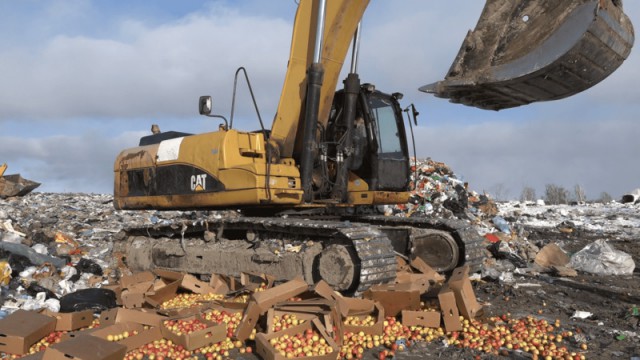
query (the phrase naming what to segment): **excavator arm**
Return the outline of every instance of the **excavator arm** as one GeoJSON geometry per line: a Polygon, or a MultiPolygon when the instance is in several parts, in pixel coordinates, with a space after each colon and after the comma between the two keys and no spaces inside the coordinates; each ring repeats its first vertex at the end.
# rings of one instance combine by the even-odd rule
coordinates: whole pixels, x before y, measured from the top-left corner
{"type": "MultiPolygon", "coordinates": [[[[290,54],[288,66],[276,115],[272,127],[270,138],[272,142],[276,144],[281,158],[291,158],[295,152],[300,153],[304,101],[306,97],[307,81],[307,72],[313,61],[313,54],[316,36],[317,21],[320,2],[316,0],[301,0],[298,8],[294,24],[290,54]]],[[[331,0],[326,2],[324,34],[321,52],[321,62],[324,72],[318,112],[318,121],[324,125],[328,119],[338,79],[352,39],[355,31],[370,0],[331,0]]]]}

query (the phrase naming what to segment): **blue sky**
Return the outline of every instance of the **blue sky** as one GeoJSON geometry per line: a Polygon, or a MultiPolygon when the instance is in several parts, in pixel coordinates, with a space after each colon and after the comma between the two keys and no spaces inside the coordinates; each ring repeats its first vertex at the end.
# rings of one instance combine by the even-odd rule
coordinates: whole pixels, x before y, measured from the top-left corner
{"type": "MultiPolygon", "coordinates": [[[[206,94],[213,95],[216,112],[229,116],[234,72],[239,65],[247,67],[263,118],[268,122],[275,112],[287,62],[295,4],[294,0],[266,1],[176,1],[0,0],[0,162],[8,163],[9,171],[43,183],[39,191],[111,193],[113,161],[120,150],[137,145],[138,138],[149,133],[150,124],[157,123],[164,130],[199,132],[216,130],[217,122],[197,115],[197,97],[206,94]]],[[[640,58],[636,50],[616,73],[592,89],[567,99],[498,112],[485,111],[452,104],[417,91],[418,87],[442,79],[451,64],[468,29],[474,27],[483,5],[483,1],[455,0],[423,2],[419,0],[377,1],[371,3],[364,17],[359,72],[363,81],[375,83],[380,90],[405,93],[404,104],[415,103],[421,113],[417,130],[418,156],[446,162],[475,190],[517,198],[524,186],[532,186],[542,196],[545,184],[556,184],[571,189],[579,183],[593,199],[605,191],[617,197],[640,186],[639,145],[640,123],[636,120],[640,111],[640,58]]],[[[251,130],[259,128],[247,92],[241,89],[235,128],[251,130]]],[[[625,10],[634,22],[640,23],[640,2],[625,1],[625,10]]]]}

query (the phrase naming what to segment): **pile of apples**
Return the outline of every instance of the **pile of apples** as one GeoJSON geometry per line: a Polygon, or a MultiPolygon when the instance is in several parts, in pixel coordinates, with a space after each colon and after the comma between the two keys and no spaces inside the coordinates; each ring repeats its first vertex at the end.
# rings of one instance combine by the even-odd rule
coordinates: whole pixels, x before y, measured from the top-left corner
{"type": "Polygon", "coordinates": [[[376,318],[370,315],[365,316],[367,317],[353,316],[349,316],[345,318],[344,323],[344,324],[349,326],[368,327],[375,325],[376,321],[376,318]]]}
{"type": "Polygon", "coordinates": [[[199,359],[197,355],[180,345],[174,344],[171,340],[161,339],[145,345],[138,349],[133,350],[127,353],[124,358],[126,360],[140,360],[144,359],[155,360],[170,360],[168,359],[194,360],[199,359]]]}
{"type": "Polygon", "coordinates": [[[196,318],[190,318],[188,319],[166,320],[163,323],[166,328],[177,335],[180,336],[184,334],[188,334],[206,329],[211,326],[196,318]]]}
{"type": "Polygon", "coordinates": [[[110,341],[115,342],[120,341],[130,336],[134,336],[138,334],[138,330],[133,330],[132,332],[126,331],[123,332],[118,334],[110,334],[107,336],[107,340],[110,341]]]}
{"type": "Polygon", "coordinates": [[[342,358],[349,359],[360,359],[366,350],[383,346],[387,348],[379,353],[381,359],[394,356],[396,351],[401,351],[405,350],[405,346],[409,346],[413,337],[412,331],[407,327],[403,325],[393,317],[387,317],[383,323],[383,334],[379,335],[375,335],[367,334],[361,331],[357,333],[346,332],[343,338],[343,345],[340,352],[342,358]]]}
{"type": "Polygon", "coordinates": [[[235,331],[240,323],[242,319],[242,312],[232,313],[222,310],[214,309],[204,313],[203,316],[205,320],[210,321],[216,324],[227,324],[227,337],[232,338],[235,331]]]}
{"type": "Polygon", "coordinates": [[[279,354],[286,357],[299,357],[322,356],[333,353],[334,349],[328,344],[325,338],[316,331],[312,329],[308,329],[303,333],[292,335],[284,335],[270,339],[270,343],[276,351],[279,354]]]}
{"type": "Polygon", "coordinates": [[[160,306],[161,309],[166,310],[189,308],[200,305],[200,303],[223,299],[223,295],[210,293],[204,294],[200,294],[182,293],[177,295],[173,298],[162,303],[160,306]]]}
{"type": "Polygon", "coordinates": [[[294,314],[285,314],[281,316],[275,315],[273,319],[273,324],[271,330],[272,331],[276,332],[296,326],[305,322],[305,319],[300,319],[294,314]]]}
{"type": "MultiPolygon", "coordinates": [[[[498,354],[507,353],[512,350],[518,350],[532,354],[532,359],[560,359],[581,360],[585,359],[585,355],[577,352],[572,352],[563,343],[564,339],[573,336],[573,331],[562,331],[560,320],[556,320],[552,323],[544,319],[538,319],[532,316],[518,319],[514,319],[506,314],[499,317],[489,318],[489,324],[484,324],[476,320],[463,320],[463,331],[450,333],[448,343],[453,346],[475,349],[487,353],[498,354]]],[[[581,350],[586,350],[587,346],[583,342],[580,346],[581,350]]]]}

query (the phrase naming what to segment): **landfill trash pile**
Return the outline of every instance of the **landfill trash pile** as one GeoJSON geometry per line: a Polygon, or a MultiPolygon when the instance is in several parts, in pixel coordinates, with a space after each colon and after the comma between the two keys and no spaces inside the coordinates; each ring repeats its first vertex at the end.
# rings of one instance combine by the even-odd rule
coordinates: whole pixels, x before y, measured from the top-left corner
{"type": "Polygon", "coordinates": [[[298,282],[279,284],[266,274],[246,274],[237,279],[212,274],[209,278],[162,271],[132,273],[113,249],[121,230],[126,226],[162,225],[239,215],[235,212],[167,211],[114,211],[111,195],[34,193],[0,200],[0,284],[2,288],[0,318],[0,334],[36,314],[15,342],[0,341],[0,358],[16,358],[16,348],[2,348],[2,344],[19,347],[21,354],[34,353],[34,357],[75,354],[79,358],[91,358],[94,346],[106,346],[113,359],[184,358],[214,359],[235,358],[280,358],[279,351],[309,354],[314,358],[371,358],[424,359],[438,357],[489,358],[493,356],[540,358],[598,358],[638,356],[640,284],[635,263],[640,257],[640,203],[589,204],[548,206],[541,203],[497,202],[468,190],[445,164],[426,160],[418,168],[418,187],[410,204],[386,208],[388,216],[430,216],[457,217],[471,222],[485,238],[490,255],[481,274],[467,274],[462,268],[451,274],[430,273],[426,267],[400,262],[398,283],[373,287],[360,299],[344,298],[318,284],[312,287],[298,282]]]}
{"type": "Polygon", "coordinates": [[[456,218],[470,221],[474,223],[479,223],[486,219],[494,217],[498,212],[497,204],[486,194],[479,194],[469,188],[469,184],[460,180],[448,165],[429,158],[425,160],[418,160],[412,165],[411,180],[412,195],[408,204],[385,207],[385,215],[392,216],[410,217],[415,216],[426,216],[440,218],[456,218]]]}

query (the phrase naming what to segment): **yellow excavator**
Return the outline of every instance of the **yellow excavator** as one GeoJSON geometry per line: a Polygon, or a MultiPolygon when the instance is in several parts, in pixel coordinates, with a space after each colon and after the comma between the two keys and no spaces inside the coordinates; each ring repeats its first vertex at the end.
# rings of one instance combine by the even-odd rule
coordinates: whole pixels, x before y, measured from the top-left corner
{"type": "MultiPolygon", "coordinates": [[[[204,210],[237,209],[239,216],[207,216],[179,224],[153,224],[140,228],[127,228],[124,235],[128,265],[135,269],[165,268],[199,274],[219,273],[236,276],[243,272],[268,273],[283,281],[301,275],[309,284],[322,279],[341,292],[358,294],[374,284],[393,281],[396,271],[396,256],[421,259],[443,273],[465,263],[477,270],[483,259],[482,238],[467,221],[417,217],[390,217],[377,214],[378,205],[406,203],[410,196],[410,160],[403,111],[415,119],[417,112],[413,106],[401,108],[402,94],[380,92],[373,84],[361,82],[357,72],[360,24],[369,0],[300,0],[297,10],[287,71],[279,103],[271,129],[265,129],[256,105],[261,130],[251,131],[234,130],[235,87],[230,120],[212,113],[212,97],[204,96],[199,99],[200,114],[224,119],[217,131],[195,135],[172,131],[155,133],[140,139],[139,146],[122,151],[115,161],[114,205],[118,209],[204,210]],[[351,46],[351,68],[341,88],[336,91],[338,78],[351,46]]],[[[623,11],[621,0],[488,0],[475,29],[469,32],[445,79],[419,89],[451,101],[484,109],[499,110],[536,102],[563,98],[590,88],[616,70],[629,55],[634,41],[633,25],[623,11]]]]}

